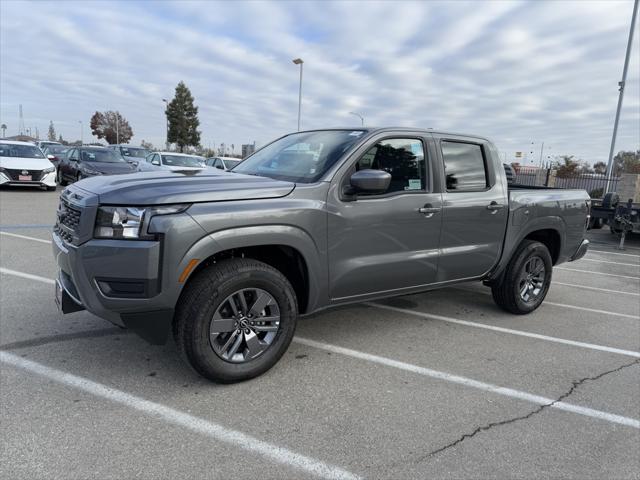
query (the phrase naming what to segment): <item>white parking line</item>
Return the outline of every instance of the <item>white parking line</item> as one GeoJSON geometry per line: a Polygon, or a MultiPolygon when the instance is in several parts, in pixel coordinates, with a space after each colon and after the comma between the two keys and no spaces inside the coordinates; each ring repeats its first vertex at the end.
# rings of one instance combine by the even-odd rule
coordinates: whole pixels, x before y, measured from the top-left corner
{"type": "Polygon", "coordinates": [[[602,291],[600,292],[619,294],[635,296],[640,296],[640,293],[626,292],[609,289],[606,289],[581,285],[558,282],[554,280],[551,286],[555,285],[559,285],[579,288],[582,289],[597,291],[602,291]]]}
{"type": "Polygon", "coordinates": [[[17,238],[29,240],[44,243],[49,244],[53,243],[49,240],[39,239],[39,238],[22,235],[3,231],[0,231],[0,235],[3,235],[17,238]]]}
{"type": "Polygon", "coordinates": [[[547,405],[554,408],[631,427],[640,429],[640,420],[563,402],[517,390],[486,383],[472,379],[426,368],[415,365],[371,354],[305,338],[295,337],[294,342],[315,348],[336,353],[425,376],[442,380],[513,398],[519,399],[539,405],[547,405]]]}
{"type": "Polygon", "coordinates": [[[592,271],[588,270],[574,269],[562,267],[554,267],[554,270],[570,271],[584,273],[588,273],[594,275],[598,275],[615,277],[631,279],[640,280],[640,277],[636,276],[629,276],[621,275],[592,271]]]}
{"type": "Polygon", "coordinates": [[[33,373],[58,383],[125,406],[208,437],[214,440],[229,444],[237,448],[261,455],[283,465],[289,466],[326,479],[355,480],[361,478],[343,469],[295,452],[286,448],[264,441],[239,431],[234,430],[206,420],[99,383],[31,361],[7,352],[0,351],[0,362],[33,373]]]}
{"type": "Polygon", "coordinates": [[[396,307],[375,303],[366,303],[366,305],[377,308],[422,318],[467,326],[520,336],[583,348],[634,357],[640,358],[640,352],[593,344],[548,336],[531,332],[510,329],[482,323],[467,321],[449,317],[396,307]]]}
{"type": "Polygon", "coordinates": [[[50,284],[55,284],[55,281],[51,279],[43,277],[22,272],[9,269],[0,266],[0,273],[37,281],[50,284]]]}
{"type": "Polygon", "coordinates": [[[587,253],[592,253],[607,254],[612,255],[629,256],[637,258],[640,258],[640,255],[636,254],[622,253],[618,252],[602,251],[589,249],[587,253]]]}
{"type": "MultiPolygon", "coordinates": [[[[545,299],[541,306],[549,305],[559,307],[571,309],[584,311],[592,313],[596,313],[604,315],[615,316],[626,318],[634,319],[640,319],[639,315],[633,315],[615,312],[604,310],[593,309],[593,308],[570,305],[552,302],[545,299]]],[[[478,289],[460,286],[455,286],[450,288],[486,295],[491,295],[491,292],[483,290],[478,290],[478,289]]]]}
{"type": "Polygon", "coordinates": [[[579,261],[586,261],[600,263],[612,264],[616,265],[629,266],[640,267],[640,263],[628,263],[618,262],[608,261],[596,259],[587,258],[583,258],[579,261]]]}

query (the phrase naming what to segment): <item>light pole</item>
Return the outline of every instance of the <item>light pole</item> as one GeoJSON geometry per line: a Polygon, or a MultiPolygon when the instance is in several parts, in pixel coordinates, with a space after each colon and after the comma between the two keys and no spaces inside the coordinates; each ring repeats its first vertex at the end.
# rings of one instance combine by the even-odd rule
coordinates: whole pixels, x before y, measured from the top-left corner
{"type": "Polygon", "coordinates": [[[2,128],[2,134],[3,138],[6,137],[6,131],[7,127],[6,124],[2,124],[0,127],[1,130],[2,128]]]}
{"type": "Polygon", "coordinates": [[[622,80],[618,83],[619,87],[619,95],[610,149],[607,168],[605,194],[608,193],[611,186],[611,180],[613,172],[613,160],[619,120],[624,94],[624,90],[632,46],[633,37],[638,8],[638,0],[635,0],[634,4],[628,41],[625,60],[623,69],[622,80]]]}
{"type": "Polygon", "coordinates": [[[169,103],[167,99],[163,98],[162,100],[166,105],[165,113],[166,119],[166,149],[169,150],[169,141],[168,137],[169,133],[169,122],[167,113],[168,109],[168,105],[169,103]]]}
{"type": "Polygon", "coordinates": [[[303,67],[303,61],[301,58],[297,58],[291,61],[295,64],[300,66],[299,94],[298,111],[298,116],[297,131],[300,131],[301,121],[301,109],[302,89],[303,67]]]}
{"type": "Polygon", "coordinates": [[[349,114],[355,115],[361,119],[361,125],[364,126],[364,120],[363,116],[356,112],[349,112],[349,114]]]}
{"type": "Polygon", "coordinates": [[[116,111],[116,144],[119,145],[119,113],[120,112],[116,111]]]}
{"type": "Polygon", "coordinates": [[[81,129],[80,127],[81,133],[81,146],[82,146],[84,142],[83,141],[83,121],[81,120],[77,121],[79,122],[81,129]]]}

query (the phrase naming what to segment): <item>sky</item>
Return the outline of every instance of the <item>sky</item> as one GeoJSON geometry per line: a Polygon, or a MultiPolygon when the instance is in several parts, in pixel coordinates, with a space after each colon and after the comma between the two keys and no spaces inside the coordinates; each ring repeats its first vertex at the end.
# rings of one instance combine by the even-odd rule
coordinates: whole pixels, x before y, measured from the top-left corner
{"type": "MultiPolygon", "coordinates": [[[[632,0],[532,1],[467,2],[463,1],[249,2],[184,1],[62,2],[1,0],[0,5],[0,122],[7,125],[7,135],[18,134],[20,103],[23,109],[25,126],[45,137],[50,120],[66,140],[79,140],[82,120],[85,142],[90,140],[89,121],[94,111],[117,110],[128,120],[134,132],[131,145],[145,140],[159,146],[165,142],[164,98],[172,98],[177,82],[184,81],[194,95],[199,111],[202,146],[234,145],[237,154],[242,143],[262,144],[297,129],[299,68],[291,59],[303,58],[302,129],[360,125],[360,119],[348,112],[361,113],[367,126],[409,126],[476,134],[490,137],[509,162],[517,150],[526,153],[526,162],[538,163],[544,141],[543,161],[567,153],[590,163],[607,160],[633,6],[632,0]]],[[[637,22],[616,150],[640,150],[640,27],[637,22]]]]}

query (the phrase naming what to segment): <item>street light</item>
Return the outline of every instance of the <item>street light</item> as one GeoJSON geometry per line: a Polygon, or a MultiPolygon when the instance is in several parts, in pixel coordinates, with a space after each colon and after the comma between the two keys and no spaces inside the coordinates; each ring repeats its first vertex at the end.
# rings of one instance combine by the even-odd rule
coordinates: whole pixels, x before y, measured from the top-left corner
{"type": "Polygon", "coordinates": [[[81,146],[82,146],[84,142],[83,141],[83,122],[84,121],[80,120],[78,121],[81,127],[81,146]]]}
{"type": "Polygon", "coordinates": [[[299,91],[298,114],[298,118],[297,131],[300,131],[301,121],[301,107],[302,89],[303,67],[303,61],[300,57],[292,60],[293,63],[300,66],[300,70],[299,91]]]}
{"type": "Polygon", "coordinates": [[[364,126],[364,120],[363,116],[356,112],[349,112],[349,114],[355,115],[361,119],[361,125],[364,126]]]}
{"type": "Polygon", "coordinates": [[[166,145],[167,151],[169,148],[169,142],[168,138],[169,128],[169,124],[167,112],[168,108],[168,103],[169,103],[167,99],[163,98],[162,100],[166,105],[165,115],[166,117],[166,145]]]}

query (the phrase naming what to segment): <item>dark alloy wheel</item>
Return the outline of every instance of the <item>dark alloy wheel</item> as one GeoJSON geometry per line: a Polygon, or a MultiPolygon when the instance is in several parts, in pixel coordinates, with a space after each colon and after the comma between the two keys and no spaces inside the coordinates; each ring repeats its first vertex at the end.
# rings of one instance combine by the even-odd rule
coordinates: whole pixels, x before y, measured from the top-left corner
{"type": "Polygon", "coordinates": [[[545,245],[533,240],[524,240],[515,251],[500,281],[491,286],[494,300],[504,310],[517,314],[527,314],[538,308],[546,296],[550,285],[552,274],[552,260],[549,251],[545,245]]]}
{"type": "Polygon", "coordinates": [[[275,338],[280,324],[280,313],[278,305],[273,296],[264,290],[256,288],[238,290],[226,298],[219,304],[211,320],[210,327],[210,342],[215,353],[224,360],[236,363],[245,362],[255,359],[267,350],[275,338]]]}
{"type": "Polygon", "coordinates": [[[544,262],[541,257],[536,255],[528,258],[520,275],[518,283],[518,287],[520,294],[520,298],[526,303],[534,303],[543,291],[545,283],[546,271],[544,262]]]}
{"type": "Polygon", "coordinates": [[[196,272],[185,287],[176,307],[173,329],[176,343],[187,363],[199,374],[211,380],[222,383],[231,383],[253,378],[269,370],[282,356],[287,349],[294,335],[297,318],[297,301],[294,290],[287,278],[278,270],[262,262],[253,259],[231,258],[215,263],[196,272]]]}

